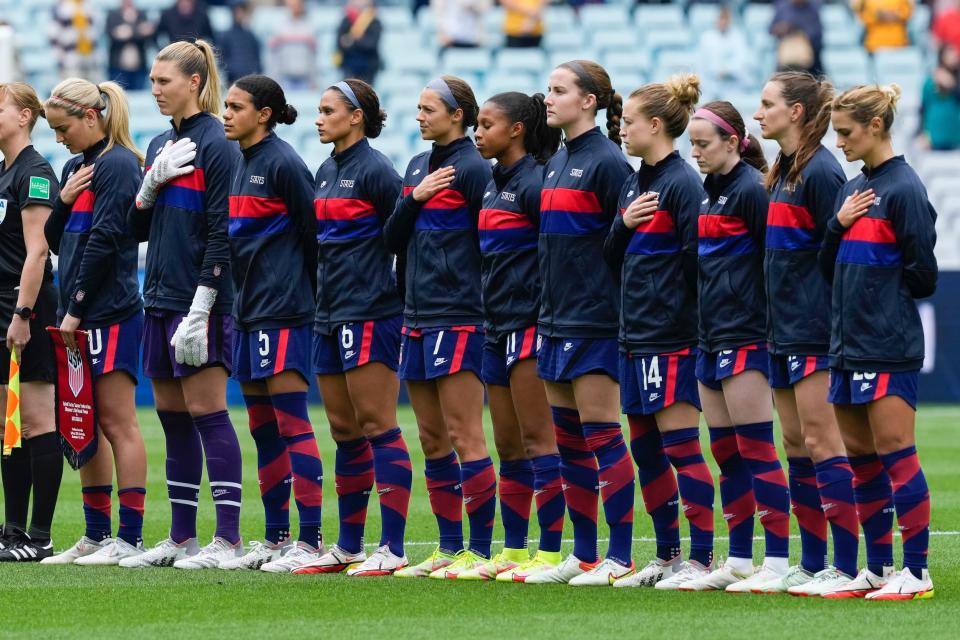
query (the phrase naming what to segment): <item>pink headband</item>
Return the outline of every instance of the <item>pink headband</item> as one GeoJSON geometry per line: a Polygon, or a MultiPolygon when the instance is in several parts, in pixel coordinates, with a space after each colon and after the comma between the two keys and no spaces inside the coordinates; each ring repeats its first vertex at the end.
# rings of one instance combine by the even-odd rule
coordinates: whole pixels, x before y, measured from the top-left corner
{"type": "MultiPolygon", "coordinates": [[[[700,108],[693,114],[693,118],[697,118],[704,119],[709,121],[724,131],[731,135],[739,137],[740,134],[725,120],[713,112],[704,108],[700,108]]],[[[741,153],[749,146],[749,134],[745,133],[739,144],[741,153]]]]}

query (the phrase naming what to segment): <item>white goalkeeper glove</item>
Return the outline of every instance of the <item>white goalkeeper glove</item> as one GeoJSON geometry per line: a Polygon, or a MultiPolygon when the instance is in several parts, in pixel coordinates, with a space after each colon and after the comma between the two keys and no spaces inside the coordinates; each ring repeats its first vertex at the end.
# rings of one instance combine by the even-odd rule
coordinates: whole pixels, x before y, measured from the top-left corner
{"type": "Polygon", "coordinates": [[[175,142],[168,141],[157,155],[152,166],[146,173],[136,199],[136,208],[141,209],[148,209],[154,205],[159,189],[168,182],[176,177],[188,174],[194,171],[194,167],[191,163],[196,156],[196,144],[188,138],[183,138],[175,142]]]}
{"type": "Polygon", "coordinates": [[[177,328],[170,343],[175,349],[175,358],[177,363],[196,367],[200,367],[208,362],[208,328],[210,312],[214,304],[218,290],[201,285],[197,289],[188,314],[181,322],[177,328]]]}

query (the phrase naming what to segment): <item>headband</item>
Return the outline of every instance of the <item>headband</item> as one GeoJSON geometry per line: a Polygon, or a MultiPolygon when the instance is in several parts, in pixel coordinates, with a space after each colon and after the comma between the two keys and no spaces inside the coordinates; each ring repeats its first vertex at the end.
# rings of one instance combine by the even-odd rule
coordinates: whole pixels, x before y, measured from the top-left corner
{"type": "MultiPolygon", "coordinates": [[[[732,125],[715,113],[705,108],[700,108],[693,114],[693,118],[704,119],[711,122],[722,130],[731,135],[739,137],[740,135],[732,125]]],[[[741,153],[746,150],[749,145],[749,133],[745,133],[739,144],[739,149],[741,153]]]]}
{"type": "Polygon", "coordinates": [[[459,104],[445,80],[441,77],[437,77],[430,81],[425,88],[430,89],[438,93],[442,99],[450,108],[455,109],[460,108],[459,104]]]}
{"type": "Polygon", "coordinates": [[[348,83],[344,81],[341,81],[331,86],[341,91],[355,109],[362,109],[362,108],[356,95],[348,83]]]}
{"type": "Polygon", "coordinates": [[[570,61],[561,66],[566,66],[576,74],[582,86],[587,93],[595,95],[599,101],[599,94],[593,79],[582,65],[576,61],[570,61]]]}

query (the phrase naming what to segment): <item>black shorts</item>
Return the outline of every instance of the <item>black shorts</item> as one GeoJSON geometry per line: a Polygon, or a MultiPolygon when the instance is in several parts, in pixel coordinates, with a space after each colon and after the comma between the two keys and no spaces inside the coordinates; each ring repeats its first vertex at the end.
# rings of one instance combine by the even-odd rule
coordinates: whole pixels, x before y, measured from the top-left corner
{"type": "MultiPolygon", "coordinates": [[[[34,313],[30,323],[30,339],[21,355],[20,382],[44,382],[54,384],[56,377],[53,344],[46,330],[47,326],[55,326],[57,322],[57,295],[55,286],[51,283],[46,283],[41,286],[34,308],[34,313]]],[[[0,294],[0,385],[8,384],[10,353],[6,347],[6,334],[16,306],[16,298],[0,294]]]]}

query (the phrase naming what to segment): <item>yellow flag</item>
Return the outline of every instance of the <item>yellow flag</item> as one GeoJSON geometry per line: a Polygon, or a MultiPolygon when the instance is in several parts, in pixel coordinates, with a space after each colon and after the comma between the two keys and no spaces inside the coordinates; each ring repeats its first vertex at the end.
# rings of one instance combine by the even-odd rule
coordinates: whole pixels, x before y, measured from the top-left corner
{"type": "Polygon", "coordinates": [[[7,392],[5,425],[3,439],[3,455],[10,455],[12,449],[20,447],[22,443],[21,432],[20,405],[20,386],[19,363],[14,349],[11,354],[7,392]]]}

